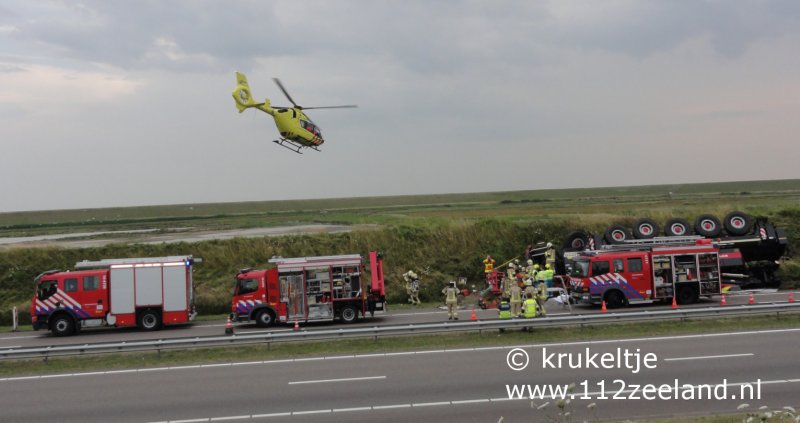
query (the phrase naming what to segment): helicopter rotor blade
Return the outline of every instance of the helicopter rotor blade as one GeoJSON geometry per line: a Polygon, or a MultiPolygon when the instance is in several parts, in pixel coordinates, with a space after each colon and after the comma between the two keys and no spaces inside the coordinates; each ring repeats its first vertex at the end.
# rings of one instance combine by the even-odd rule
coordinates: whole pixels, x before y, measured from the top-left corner
{"type": "Polygon", "coordinates": [[[273,78],[274,82],[278,85],[279,88],[290,102],[297,108],[302,110],[302,107],[297,105],[297,104],[292,98],[282,84],[278,78],[273,78]]]}
{"type": "Polygon", "coordinates": [[[303,110],[316,109],[323,109],[344,108],[356,108],[359,106],[355,105],[340,105],[336,106],[324,106],[310,107],[306,107],[302,108],[303,110]]]}

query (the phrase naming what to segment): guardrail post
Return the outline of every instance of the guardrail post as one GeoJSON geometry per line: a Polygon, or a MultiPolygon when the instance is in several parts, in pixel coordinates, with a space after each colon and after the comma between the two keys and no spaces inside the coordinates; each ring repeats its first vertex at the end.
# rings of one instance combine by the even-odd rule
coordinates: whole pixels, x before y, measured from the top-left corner
{"type": "Polygon", "coordinates": [[[18,312],[17,307],[13,307],[12,312],[12,332],[16,332],[18,329],[18,312]]]}

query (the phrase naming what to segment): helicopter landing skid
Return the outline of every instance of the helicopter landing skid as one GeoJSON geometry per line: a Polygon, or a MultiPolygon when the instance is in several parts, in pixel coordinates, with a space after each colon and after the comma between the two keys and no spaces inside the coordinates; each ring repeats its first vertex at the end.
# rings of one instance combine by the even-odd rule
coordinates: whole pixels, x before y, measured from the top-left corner
{"type": "Polygon", "coordinates": [[[272,140],[277,144],[294,152],[299,154],[303,154],[301,151],[302,148],[310,148],[317,151],[321,151],[317,147],[313,146],[305,146],[284,138],[277,140],[272,140]]]}

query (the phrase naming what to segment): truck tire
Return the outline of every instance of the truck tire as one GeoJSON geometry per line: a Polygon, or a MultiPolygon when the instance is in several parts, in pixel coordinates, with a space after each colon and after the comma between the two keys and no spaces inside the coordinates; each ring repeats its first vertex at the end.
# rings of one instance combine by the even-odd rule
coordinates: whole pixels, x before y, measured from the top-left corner
{"type": "Polygon", "coordinates": [[[357,321],[358,317],[358,311],[352,306],[346,306],[341,310],[340,317],[341,321],[345,323],[353,323],[357,321]]]}
{"type": "Polygon", "coordinates": [[[620,244],[629,239],[630,237],[628,231],[624,226],[620,225],[612,225],[605,231],[605,240],[610,244],[620,244]]]}
{"type": "Polygon", "coordinates": [[[62,312],[53,317],[50,324],[50,329],[53,335],[59,337],[68,336],[73,335],[76,331],[76,323],[74,319],[69,315],[62,312]]]}
{"type": "Polygon", "coordinates": [[[738,236],[747,235],[751,230],[753,222],[751,218],[745,213],[739,211],[735,211],[726,215],[724,219],[724,227],[728,234],[738,236]]]}
{"type": "Polygon", "coordinates": [[[161,319],[161,315],[158,311],[154,310],[145,310],[140,312],[137,324],[140,329],[146,331],[154,331],[160,329],[162,323],[161,319]]]}
{"type": "Polygon", "coordinates": [[[688,221],[684,219],[678,218],[670,218],[665,224],[664,231],[667,236],[686,236],[691,235],[691,227],[688,221]]]}
{"type": "Polygon", "coordinates": [[[633,234],[635,238],[640,239],[649,239],[654,237],[658,235],[659,228],[655,221],[648,219],[639,219],[634,225],[633,230],[633,234]]]}
{"type": "Polygon", "coordinates": [[[256,313],[255,320],[257,326],[266,328],[272,326],[275,321],[275,316],[270,310],[266,309],[262,309],[256,313]]]}
{"type": "Polygon", "coordinates": [[[705,214],[698,217],[695,222],[695,231],[696,233],[705,237],[716,237],[720,235],[722,228],[720,221],[714,216],[709,214],[705,214]]]}
{"type": "Polygon", "coordinates": [[[588,245],[588,236],[585,232],[581,231],[577,231],[570,233],[567,237],[563,247],[565,250],[574,251],[582,251],[586,249],[588,245]]]}
{"type": "Polygon", "coordinates": [[[677,288],[677,293],[676,302],[681,305],[693,304],[698,302],[699,298],[699,292],[694,287],[688,286],[682,286],[677,288]]]}
{"type": "Polygon", "coordinates": [[[624,307],[626,303],[625,297],[620,291],[616,290],[612,290],[605,293],[604,298],[607,308],[611,309],[624,307]]]}

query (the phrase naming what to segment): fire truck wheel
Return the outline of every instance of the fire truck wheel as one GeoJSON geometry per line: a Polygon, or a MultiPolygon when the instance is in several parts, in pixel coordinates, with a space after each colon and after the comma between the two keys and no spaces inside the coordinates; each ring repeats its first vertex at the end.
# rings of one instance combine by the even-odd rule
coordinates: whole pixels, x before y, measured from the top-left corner
{"type": "Polygon", "coordinates": [[[627,230],[624,226],[620,225],[612,225],[605,231],[605,238],[608,243],[613,244],[620,244],[629,239],[630,237],[627,230]]]}
{"type": "Polygon", "coordinates": [[[726,215],[724,222],[725,230],[731,235],[738,236],[747,235],[751,229],[753,221],[747,214],[739,211],[735,211],[726,215]]]}
{"type": "Polygon", "coordinates": [[[567,237],[563,247],[565,250],[574,251],[581,251],[587,248],[588,244],[588,236],[585,232],[581,231],[577,231],[570,233],[567,237]]]}
{"type": "Polygon", "coordinates": [[[340,317],[343,323],[353,323],[357,320],[358,316],[358,312],[354,307],[350,306],[345,306],[341,311],[340,317]]]}
{"type": "Polygon", "coordinates": [[[633,230],[633,234],[635,238],[640,239],[649,239],[654,237],[658,235],[659,229],[658,224],[654,221],[650,219],[639,219],[634,225],[633,230]]]}
{"type": "Polygon", "coordinates": [[[607,308],[619,308],[625,306],[625,297],[620,291],[613,290],[606,293],[604,298],[606,303],[607,308]]]}
{"type": "Polygon", "coordinates": [[[705,214],[698,217],[695,222],[695,230],[697,234],[707,237],[717,237],[721,232],[722,226],[719,220],[714,216],[709,214],[705,214]]]}
{"type": "Polygon", "coordinates": [[[262,327],[269,327],[274,323],[275,319],[273,314],[269,310],[263,309],[257,313],[256,318],[256,322],[257,326],[262,327]]]}
{"type": "Polygon", "coordinates": [[[51,323],[51,330],[54,335],[59,337],[72,335],[75,331],[75,322],[73,318],[65,313],[61,313],[54,318],[51,323]]]}
{"type": "Polygon", "coordinates": [[[161,326],[161,318],[160,313],[154,310],[146,310],[140,313],[139,318],[138,325],[140,329],[147,331],[151,331],[159,329],[161,326]]]}
{"type": "Polygon", "coordinates": [[[691,227],[688,221],[684,219],[677,218],[673,218],[666,221],[664,231],[667,236],[686,236],[691,235],[691,227]]]}
{"type": "Polygon", "coordinates": [[[676,302],[682,305],[692,304],[696,303],[699,299],[699,293],[694,287],[684,286],[678,288],[676,302]]]}

